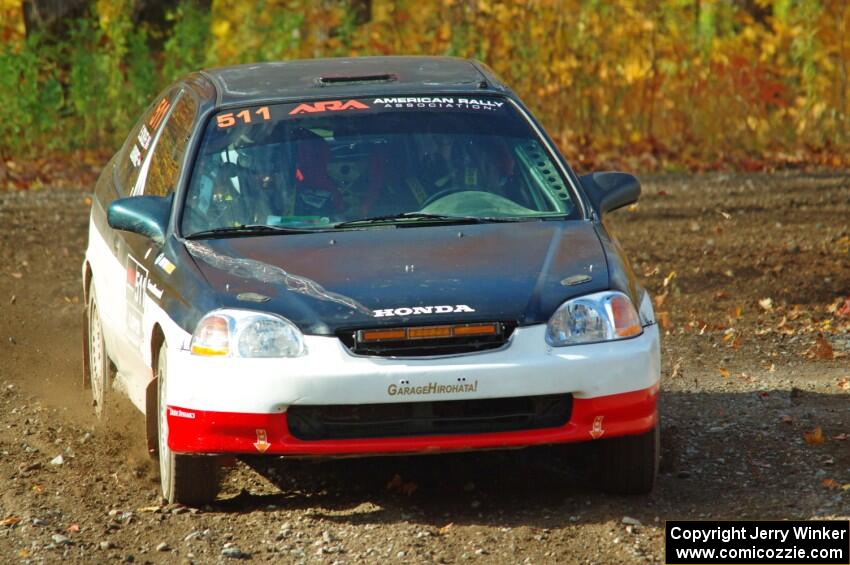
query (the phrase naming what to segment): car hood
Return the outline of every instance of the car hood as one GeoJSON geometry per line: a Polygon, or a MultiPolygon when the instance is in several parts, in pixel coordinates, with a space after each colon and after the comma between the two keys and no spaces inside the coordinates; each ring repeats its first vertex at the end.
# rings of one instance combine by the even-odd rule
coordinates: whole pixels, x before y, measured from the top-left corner
{"type": "Polygon", "coordinates": [[[329,335],[343,329],[484,321],[503,321],[526,325],[545,322],[565,299],[609,288],[605,255],[593,224],[587,221],[533,221],[455,226],[377,227],[360,230],[186,241],[186,247],[214,291],[221,306],[276,312],[292,321],[306,333],[329,335]]]}

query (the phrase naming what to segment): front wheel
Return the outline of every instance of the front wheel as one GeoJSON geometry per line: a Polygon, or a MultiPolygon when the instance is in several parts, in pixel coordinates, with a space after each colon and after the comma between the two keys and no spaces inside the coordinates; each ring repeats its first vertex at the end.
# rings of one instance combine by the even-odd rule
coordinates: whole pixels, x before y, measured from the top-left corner
{"type": "Polygon", "coordinates": [[[610,493],[627,495],[646,494],[652,491],[658,473],[660,450],[660,426],[657,422],[653,429],[640,435],[624,436],[598,441],[598,457],[595,477],[598,485],[602,490],[610,493]]]}
{"type": "Polygon", "coordinates": [[[194,506],[200,506],[214,501],[219,491],[219,462],[216,456],[195,456],[176,454],[168,448],[168,429],[166,396],[167,382],[166,346],[163,342],[157,358],[158,422],[158,446],[160,473],[162,495],[168,502],[194,506]]]}
{"type": "Polygon", "coordinates": [[[103,328],[95,296],[93,287],[89,293],[86,320],[87,352],[86,360],[88,364],[87,370],[92,397],[92,404],[97,419],[103,419],[105,415],[105,401],[107,390],[111,385],[111,366],[106,350],[103,328]]]}

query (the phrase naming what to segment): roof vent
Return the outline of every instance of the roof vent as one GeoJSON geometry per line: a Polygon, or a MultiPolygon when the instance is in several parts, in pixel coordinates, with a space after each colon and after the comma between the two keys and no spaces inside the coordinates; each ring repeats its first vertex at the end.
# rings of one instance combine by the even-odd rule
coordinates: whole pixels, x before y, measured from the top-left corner
{"type": "Polygon", "coordinates": [[[398,81],[396,75],[392,74],[377,74],[373,75],[347,76],[318,77],[317,84],[322,87],[375,83],[386,83],[398,81]]]}

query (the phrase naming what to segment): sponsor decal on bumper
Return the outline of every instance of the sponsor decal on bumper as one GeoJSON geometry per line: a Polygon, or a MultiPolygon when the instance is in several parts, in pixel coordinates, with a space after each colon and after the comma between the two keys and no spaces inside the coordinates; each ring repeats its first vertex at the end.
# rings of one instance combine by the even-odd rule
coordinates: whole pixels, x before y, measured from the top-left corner
{"type": "Polygon", "coordinates": [[[477,392],[478,388],[478,379],[471,383],[445,384],[440,384],[436,382],[431,382],[426,385],[420,386],[404,386],[393,384],[388,385],[386,393],[390,396],[415,396],[454,393],[470,393],[477,392]]]}

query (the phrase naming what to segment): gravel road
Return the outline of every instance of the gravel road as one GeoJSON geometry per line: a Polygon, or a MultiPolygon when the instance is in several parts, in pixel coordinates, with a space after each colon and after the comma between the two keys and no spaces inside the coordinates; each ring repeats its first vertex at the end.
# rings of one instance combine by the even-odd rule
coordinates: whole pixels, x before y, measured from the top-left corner
{"type": "Polygon", "coordinates": [[[850,387],[847,357],[850,347],[850,215],[850,180],[847,176],[790,174],[647,177],[640,206],[612,215],[612,227],[656,301],[663,327],[662,474],[652,496],[620,498],[594,492],[584,471],[581,448],[553,448],[455,455],[314,461],[239,461],[228,471],[223,492],[215,506],[199,509],[160,505],[157,470],[144,452],[142,419],[127,402],[112,396],[109,420],[97,423],[82,385],[80,267],[87,236],[88,199],[83,189],[0,193],[0,465],[0,563],[186,562],[215,563],[237,560],[318,563],[390,562],[439,563],[601,563],[663,562],[664,519],[850,518],[850,387]]]}

